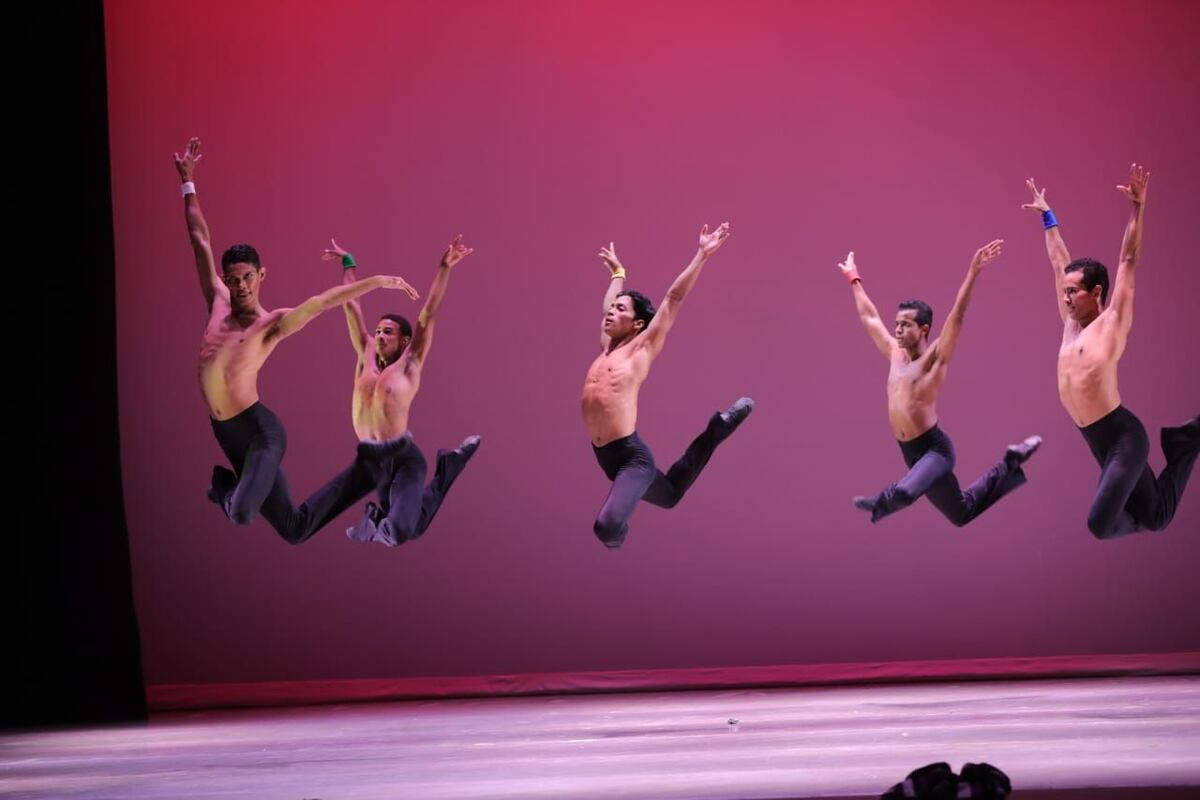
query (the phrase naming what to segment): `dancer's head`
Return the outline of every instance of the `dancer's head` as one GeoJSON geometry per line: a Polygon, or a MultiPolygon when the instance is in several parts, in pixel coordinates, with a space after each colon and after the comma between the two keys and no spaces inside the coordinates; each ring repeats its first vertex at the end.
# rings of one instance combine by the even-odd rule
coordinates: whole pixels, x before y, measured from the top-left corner
{"type": "Polygon", "coordinates": [[[906,350],[912,350],[917,348],[921,342],[927,340],[933,320],[932,308],[925,302],[918,300],[907,300],[899,304],[895,322],[894,335],[899,345],[906,350]]]}
{"type": "Polygon", "coordinates": [[[374,335],[376,358],[384,364],[391,364],[398,358],[408,344],[412,337],[412,326],[406,318],[398,314],[388,314],[382,316],[376,326],[374,335]]]}
{"type": "Polygon", "coordinates": [[[1106,267],[1092,258],[1077,258],[1065,267],[1063,285],[1064,296],[1063,301],[1072,320],[1088,322],[1095,318],[1106,304],[1109,285],[1109,279],[1106,267]]]}
{"type": "Polygon", "coordinates": [[[243,311],[256,308],[258,304],[258,294],[266,273],[261,264],[259,255],[255,248],[247,244],[235,244],[223,253],[221,260],[223,282],[229,288],[231,305],[235,311],[243,311]]]}
{"type": "Polygon", "coordinates": [[[648,327],[656,312],[652,302],[644,295],[637,291],[627,290],[621,292],[606,311],[603,327],[605,333],[614,340],[620,340],[641,333],[648,327]]]}

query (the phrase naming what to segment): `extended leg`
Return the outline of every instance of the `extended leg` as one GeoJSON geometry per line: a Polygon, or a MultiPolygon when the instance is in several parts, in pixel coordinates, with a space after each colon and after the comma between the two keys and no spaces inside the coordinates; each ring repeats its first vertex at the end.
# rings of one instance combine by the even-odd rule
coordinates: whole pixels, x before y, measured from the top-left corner
{"type": "MultiPolygon", "coordinates": [[[[918,459],[903,478],[873,497],[854,497],[854,505],[863,510],[871,512],[871,521],[875,522],[886,516],[910,505],[937,483],[949,476],[953,481],[952,470],[955,463],[951,457],[930,449],[918,459]]],[[[957,489],[957,481],[953,484],[957,489]]]]}
{"type": "Polygon", "coordinates": [[[727,411],[714,414],[703,432],[692,441],[681,458],[674,463],[665,474],[657,470],[652,484],[645,492],[643,499],[647,502],[665,508],[674,507],[698,477],[718,445],[731,435],[749,415],[755,405],[751,398],[743,397],[734,403],[727,411]]]}
{"type": "Polygon", "coordinates": [[[1037,436],[1028,438],[1018,445],[1011,445],[1002,459],[964,490],[960,490],[958,482],[952,472],[930,487],[926,494],[931,503],[949,520],[956,526],[963,526],[981,514],[1001,498],[1026,482],[1026,477],[1020,465],[1040,447],[1041,439],[1037,436]]]}

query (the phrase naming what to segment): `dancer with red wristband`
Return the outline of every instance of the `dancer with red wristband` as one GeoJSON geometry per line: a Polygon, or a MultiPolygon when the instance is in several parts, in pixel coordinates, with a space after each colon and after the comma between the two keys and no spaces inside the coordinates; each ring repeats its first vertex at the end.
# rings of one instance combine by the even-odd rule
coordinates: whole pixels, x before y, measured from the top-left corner
{"type": "Polygon", "coordinates": [[[860,320],[881,354],[890,361],[887,385],[889,419],[909,471],[903,478],[874,496],[853,498],[854,506],[870,513],[872,522],[910,505],[923,495],[956,526],[963,526],[1027,480],[1021,466],[1039,447],[1042,439],[1035,435],[1007,448],[1004,458],[963,491],[954,475],[955,453],[951,440],[939,427],[935,405],[954,351],[974,284],[984,265],[1001,255],[1002,240],[993,241],[976,251],[949,316],[937,340],[929,341],[933,310],[925,303],[916,299],[900,303],[893,332],[889,332],[865,290],[851,252],[839,267],[851,286],[860,320]]]}

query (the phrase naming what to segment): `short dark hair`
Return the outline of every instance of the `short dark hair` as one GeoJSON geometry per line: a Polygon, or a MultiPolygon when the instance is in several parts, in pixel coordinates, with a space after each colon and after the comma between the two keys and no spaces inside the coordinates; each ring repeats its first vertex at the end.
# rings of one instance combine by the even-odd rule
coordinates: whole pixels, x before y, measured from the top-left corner
{"type": "Polygon", "coordinates": [[[1102,286],[1101,300],[1102,304],[1106,304],[1109,287],[1109,280],[1107,268],[1100,262],[1088,257],[1081,257],[1070,262],[1064,269],[1064,275],[1077,271],[1082,273],[1082,283],[1089,292],[1097,285],[1102,286]]]}
{"type": "Polygon", "coordinates": [[[617,297],[628,296],[632,302],[633,308],[633,315],[635,320],[640,320],[644,322],[643,331],[648,327],[656,314],[656,310],[649,298],[639,292],[631,290],[622,290],[617,297]]]}
{"type": "Polygon", "coordinates": [[[899,310],[913,310],[916,312],[915,317],[915,322],[920,326],[932,326],[933,314],[931,307],[925,302],[918,300],[906,300],[899,304],[899,310]]]}
{"type": "Polygon", "coordinates": [[[404,317],[398,314],[389,313],[381,315],[380,320],[386,319],[394,322],[398,324],[402,336],[407,337],[412,337],[412,327],[410,322],[404,317]]]}
{"type": "Polygon", "coordinates": [[[256,249],[252,246],[248,244],[235,244],[227,249],[223,254],[221,260],[222,270],[227,269],[230,265],[238,263],[248,263],[253,265],[256,270],[261,268],[260,256],[256,249]]]}

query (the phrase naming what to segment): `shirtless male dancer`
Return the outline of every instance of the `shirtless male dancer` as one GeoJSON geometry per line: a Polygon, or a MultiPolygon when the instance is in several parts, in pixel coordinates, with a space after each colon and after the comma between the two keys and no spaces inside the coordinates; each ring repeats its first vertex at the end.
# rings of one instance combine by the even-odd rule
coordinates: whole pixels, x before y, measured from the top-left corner
{"type": "Polygon", "coordinates": [[[741,397],[727,411],[714,414],[705,429],[665,474],[656,469],[652,454],[636,433],[638,389],[648,376],[652,362],[660,353],[681,305],[698,278],[703,265],[730,235],[728,222],[711,232],[706,224],[700,232],[698,252],[674,282],[656,312],[646,296],[624,288],[625,271],[617,257],[612,243],[598,254],[612,275],[603,305],[601,352],[587,371],[582,396],[582,415],[598,462],[613,485],[595,521],[593,530],[602,543],[613,550],[623,545],[628,529],[628,522],[640,500],[668,509],[676,505],[703,469],[716,447],[743,422],[753,409],[753,399],[741,397]]]}
{"type": "Polygon", "coordinates": [[[254,248],[244,244],[231,246],[222,256],[222,273],[216,272],[209,230],[199,204],[193,179],[196,165],[201,158],[199,138],[191,138],[182,156],[175,154],[175,163],[182,182],[185,215],[202,292],[210,314],[202,341],[199,363],[199,381],[210,412],[214,434],[234,469],[214,467],[209,497],[237,524],[248,524],[259,511],[288,542],[299,543],[310,536],[316,520],[331,518],[322,511],[335,500],[340,487],[325,487],[298,510],[293,508],[280,463],[286,450],[286,433],[278,418],[258,400],[257,379],[260,369],[280,341],[301,329],[319,314],[376,288],[399,289],[415,299],[417,292],[399,277],[381,276],[350,286],[337,286],[294,307],[268,311],[259,303],[259,292],[266,273],[254,248]]]}
{"type": "MultiPolygon", "coordinates": [[[[455,450],[438,450],[434,478],[426,487],[427,462],[412,439],[408,424],[410,408],[420,386],[422,370],[431,346],[437,313],[446,291],[453,266],[474,251],[465,246],[460,235],[449,244],[441,259],[427,300],[414,329],[407,319],[397,314],[384,314],[375,327],[374,336],[368,331],[359,301],[352,300],[344,305],[351,341],[357,355],[352,405],[353,426],[360,440],[360,459],[346,477],[351,487],[346,494],[357,493],[359,498],[376,488],[380,503],[367,502],[365,519],[346,530],[347,537],[359,541],[376,541],[392,547],[420,537],[431,523],[449,489],[479,446],[480,436],[470,436],[455,450]]],[[[342,260],[345,286],[358,285],[354,256],[333,242],[322,258],[342,260]]]]}
{"type": "Polygon", "coordinates": [[[951,440],[938,426],[935,404],[956,345],[974,284],[984,265],[1001,255],[1002,240],[995,240],[976,251],[940,336],[930,343],[928,337],[932,321],[932,309],[920,300],[900,302],[893,333],[889,333],[862,285],[852,251],[839,267],[850,284],[861,322],[881,354],[891,362],[887,383],[889,420],[909,472],[904,477],[875,496],[853,498],[854,506],[871,513],[871,522],[910,505],[923,495],[955,526],[963,526],[1027,480],[1020,466],[1039,448],[1042,439],[1032,435],[1019,444],[1009,446],[1002,460],[963,491],[953,473],[956,457],[951,440]]]}
{"type": "Polygon", "coordinates": [[[1026,183],[1034,199],[1022,207],[1042,213],[1046,246],[1054,277],[1057,304],[1064,327],[1056,368],[1060,401],[1077,426],[1101,468],[1100,481],[1088,515],[1087,528],[1097,539],[1108,539],[1141,530],[1163,530],[1172,520],[1200,448],[1200,416],[1179,427],[1162,428],[1160,438],[1167,464],[1156,479],[1147,462],[1149,443],[1143,424],[1120,403],[1117,371],[1131,326],[1136,268],[1140,252],[1149,173],[1136,163],[1130,167],[1129,184],[1116,188],[1132,201],[1132,210],[1123,238],[1118,269],[1110,300],[1107,267],[1091,258],[1071,259],[1055,216],[1031,177],[1026,183]]]}

